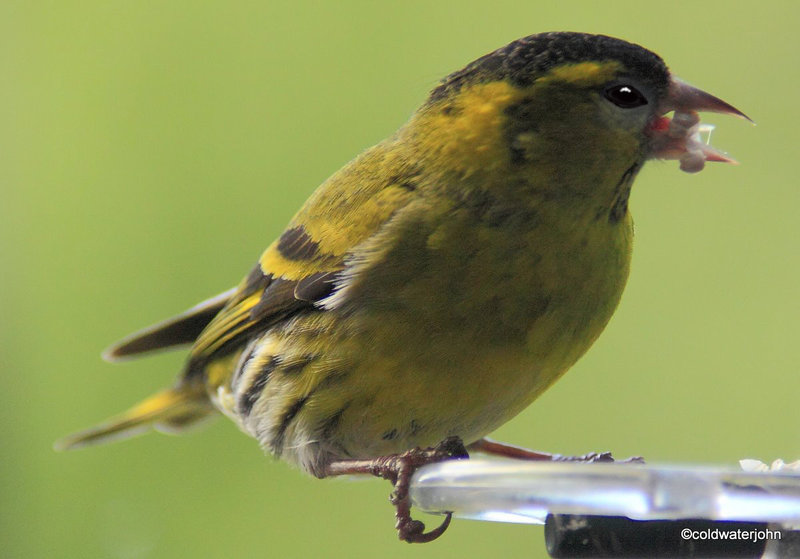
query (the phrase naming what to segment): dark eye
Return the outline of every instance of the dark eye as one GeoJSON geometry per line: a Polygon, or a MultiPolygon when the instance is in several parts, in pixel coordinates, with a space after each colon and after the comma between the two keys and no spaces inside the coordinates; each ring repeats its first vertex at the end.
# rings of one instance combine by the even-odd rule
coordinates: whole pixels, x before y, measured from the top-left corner
{"type": "Polygon", "coordinates": [[[606,98],[619,107],[627,109],[645,105],[649,102],[642,93],[631,85],[621,84],[609,87],[605,91],[606,98]]]}

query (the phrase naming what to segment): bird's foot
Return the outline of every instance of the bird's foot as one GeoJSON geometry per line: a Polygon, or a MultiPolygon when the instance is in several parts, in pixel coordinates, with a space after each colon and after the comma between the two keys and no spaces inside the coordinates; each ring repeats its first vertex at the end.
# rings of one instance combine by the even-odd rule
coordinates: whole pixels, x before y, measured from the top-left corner
{"type": "Polygon", "coordinates": [[[610,452],[597,453],[593,452],[580,456],[566,456],[558,454],[553,454],[530,450],[525,448],[496,441],[487,438],[483,438],[469,445],[469,450],[502,457],[525,460],[540,461],[565,462],[602,463],[644,463],[644,459],[640,457],[631,457],[624,460],[615,460],[610,452]]]}
{"type": "Polygon", "coordinates": [[[424,523],[411,517],[411,503],[409,493],[409,486],[412,475],[419,467],[429,464],[451,459],[461,459],[470,457],[460,437],[449,437],[434,447],[425,449],[417,448],[398,454],[390,455],[368,460],[346,460],[334,462],[327,466],[323,476],[358,474],[368,474],[388,480],[395,486],[390,499],[395,508],[396,528],[400,539],[410,543],[424,543],[432,541],[444,533],[450,523],[452,514],[448,512],[440,526],[426,533],[424,523]]]}
{"type": "Polygon", "coordinates": [[[645,464],[643,457],[637,456],[627,458],[623,460],[618,460],[614,458],[611,452],[604,452],[600,453],[592,452],[584,455],[576,456],[566,456],[558,454],[552,455],[552,461],[563,462],[603,463],[634,464],[645,464]]]}

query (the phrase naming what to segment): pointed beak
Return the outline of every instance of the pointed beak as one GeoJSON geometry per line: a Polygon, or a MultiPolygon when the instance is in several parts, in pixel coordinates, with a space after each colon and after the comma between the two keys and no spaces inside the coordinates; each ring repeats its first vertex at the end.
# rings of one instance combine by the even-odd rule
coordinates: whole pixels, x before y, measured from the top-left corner
{"type": "Polygon", "coordinates": [[[701,138],[701,132],[710,132],[714,126],[700,124],[698,112],[702,111],[733,115],[753,122],[749,117],[731,105],[712,95],[690,85],[672,76],[667,95],[648,129],[651,137],[650,157],[662,159],[679,159],[681,170],[692,173],[702,170],[706,161],[726,162],[736,164],[735,160],[712,146],[701,138]],[[663,115],[674,110],[674,116],[670,119],[663,115]]]}
{"type": "Polygon", "coordinates": [[[662,105],[660,112],[662,114],[672,111],[681,112],[712,112],[732,115],[753,122],[747,115],[726,102],[706,92],[694,87],[675,77],[672,77],[667,97],[662,105]]]}

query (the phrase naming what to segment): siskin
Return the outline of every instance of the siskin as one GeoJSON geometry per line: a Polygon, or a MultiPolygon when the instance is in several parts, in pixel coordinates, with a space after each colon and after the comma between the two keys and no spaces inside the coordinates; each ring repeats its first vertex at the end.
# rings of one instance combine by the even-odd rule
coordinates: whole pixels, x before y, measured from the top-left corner
{"type": "Polygon", "coordinates": [[[403,127],[334,174],[316,190],[239,286],[166,321],[128,337],[104,353],[109,361],[191,344],[188,360],[176,384],[103,424],[60,441],[59,448],[72,448],[150,430],[177,431],[220,411],[269,451],[317,477],[359,472],[377,474],[394,482],[398,532],[405,541],[429,541],[443,532],[450,518],[430,533],[410,517],[407,490],[409,471],[426,462],[467,455],[464,447],[510,455],[527,453],[482,438],[525,408],[579,359],[603,330],[619,302],[629,271],[634,226],[627,205],[632,182],[649,158],[679,159],[683,171],[700,171],[706,161],[733,161],[700,140],[698,110],[745,116],[730,105],[673,77],[659,56],[639,46],[607,36],[558,32],[525,37],[482,57],[443,79],[403,127]]]}

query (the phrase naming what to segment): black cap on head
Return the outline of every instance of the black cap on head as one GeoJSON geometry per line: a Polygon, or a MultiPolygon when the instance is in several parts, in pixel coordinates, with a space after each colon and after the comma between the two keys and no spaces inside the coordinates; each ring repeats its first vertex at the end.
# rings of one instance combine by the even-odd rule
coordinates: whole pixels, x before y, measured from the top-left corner
{"type": "Polygon", "coordinates": [[[464,68],[448,76],[432,91],[429,101],[435,101],[456,92],[465,84],[486,80],[508,80],[519,86],[531,85],[536,77],[561,64],[597,60],[618,60],[635,76],[646,79],[657,89],[666,91],[669,81],[669,72],[663,60],[656,54],[640,46],[610,36],[571,32],[551,32],[528,36],[517,40],[472,62],[464,68]]]}

